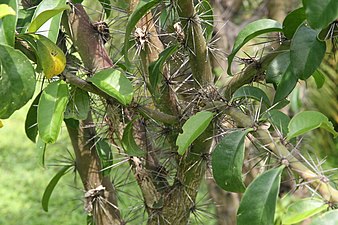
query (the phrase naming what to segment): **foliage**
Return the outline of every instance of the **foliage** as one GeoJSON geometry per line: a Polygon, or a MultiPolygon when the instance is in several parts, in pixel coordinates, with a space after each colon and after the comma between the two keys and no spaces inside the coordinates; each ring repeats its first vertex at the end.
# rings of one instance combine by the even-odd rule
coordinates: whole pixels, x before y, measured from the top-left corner
{"type": "Polygon", "coordinates": [[[72,167],[80,175],[84,188],[84,207],[89,219],[99,225],[123,223],[133,221],[133,217],[139,217],[140,213],[132,211],[128,214],[117,206],[123,202],[117,198],[129,181],[129,174],[133,174],[139,189],[138,199],[147,213],[147,224],[189,224],[191,214],[198,217],[197,191],[208,168],[210,157],[213,178],[222,189],[233,192],[244,192],[237,214],[237,224],[273,224],[278,196],[284,173],[288,172],[292,176],[309,184],[314,192],[321,196],[321,200],[302,200],[291,205],[284,219],[290,224],[299,222],[309,217],[322,214],[311,222],[316,225],[323,221],[337,222],[337,212],[333,210],[323,214],[324,207],[334,209],[338,202],[338,193],[332,180],[309,159],[299,153],[297,140],[302,135],[318,128],[322,128],[337,136],[334,126],[324,114],[314,111],[301,112],[290,118],[282,112],[289,102],[285,100],[295,88],[297,82],[306,81],[312,76],[319,87],[323,86],[325,79],[319,68],[327,51],[336,51],[338,7],[335,0],[321,0],[303,1],[303,7],[292,11],[282,23],[269,19],[262,19],[249,23],[240,31],[228,56],[228,70],[229,82],[220,82],[220,87],[215,85],[216,80],[209,54],[212,50],[214,20],[211,4],[207,1],[200,1],[196,6],[192,0],[171,1],[167,3],[157,0],[129,1],[129,12],[122,8],[123,3],[118,1],[116,13],[108,7],[111,1],[98,1],[103,7],[102,15],[113,20],[120,13],[129,14],[128,19],[123,21],[124,37],[110,36],[108,23],[102,21],[92,22],[81,4],[66,4],[66,0],[54,1],[41,1],[34,12],[30,11],[29,22],[20,34],[16,30],[20,25],[17,14],[29,10],[18,5],[16,0],[9,0],[0,5],[0,96],[0,119],[6,119],[32,99],[39,80],[41,93],[34,100],[27,114],[25,129],[27,137],[34,143],[38,135],[37,145],[44,163],[47,145],[57,142],[64,121],[66,125],[76,158],[69,161],[53,176],[42,197],[42,207],[47,212],[52,194],[59,181],[72,167]],[[278,31],[278,44],[258,60],[254,58],[241,58],[237,55],[243,47],[263,34],[272,36],[278,31]],[[116,167],[127,162],[129,171],[121,182],[112,176],[116,171],[116,167]],[[264,166],[264,172],[255,175],[246,182],[245,175],[256,166],[264,166]],[[237,74],[233,73],[236,58],[246,63],[245,68],[237,74]],[[115,56],[107,51],[104,44],[122,49],[115,56]],[[254,157],[245,142],[252,142],[259,154],[254,157]],[[259,85],[263,81],[272,91],[272,95],[259,85]],[[167,38],[159,39],[167,33],[172,33],[167,38]]]}

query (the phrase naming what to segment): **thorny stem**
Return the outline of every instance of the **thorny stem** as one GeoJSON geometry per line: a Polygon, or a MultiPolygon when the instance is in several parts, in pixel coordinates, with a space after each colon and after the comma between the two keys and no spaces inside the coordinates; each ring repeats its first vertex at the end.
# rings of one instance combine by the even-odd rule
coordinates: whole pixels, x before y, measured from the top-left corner
{"type": "MultiPolygon", "coordinates": [[[[338,190],[331,186],[328,178],[314,172],[307,168],[307,166],[294,156],[281,141],[272,139],[267,130],[259,128],[253,134],[258,140],[275,154],[281,158],[287,159],[289,164],[289,168],[297,173],[314,188],[318,191],[325,200],[331,203],[338,203],[338,190]]],[[[249,116],[246,115],[238,109],[233,108],[225,112],[237,122],[239,126],[244,127],[252,127],[253,123],[249,116]]]]}

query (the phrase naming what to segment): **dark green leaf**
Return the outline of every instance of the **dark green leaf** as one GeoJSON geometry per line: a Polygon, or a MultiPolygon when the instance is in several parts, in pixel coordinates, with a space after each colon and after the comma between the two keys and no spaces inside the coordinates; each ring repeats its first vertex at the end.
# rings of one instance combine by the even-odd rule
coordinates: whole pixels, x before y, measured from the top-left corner
{"type": "Polygon", "coordinates": [[[50,198],[53,191],[55,187],[63,175],[64,175],[70,170],[68,169],[72,167],[72,165],[66,165],[53,177],[47,186],[44,192],[42,199],[42,206],[44,210],[44,211],[48,212],[48,207],[50,198]]]}
{"type": "Polygon", "coordinates": [[[310,225],[337,225],[338,223],[338,209],[337,209],[325,213],[314,219],[313,220],[310,225]]]}
{"type": "Polygon", "coordinates": [[[244,192],[245,186],[242,180],[242,169],[244,158],[244,150],[245,152],[244,143],[245,137],[250,130],[239,130],[226,134],[218,144],[212,154],[212,166],[213,176],[217,184],[222,188],[227,191],[236,192],[244,192]]]}
{"type": "Polygon", "coordinates": [[[303,3],[308,22],[312,28],[316,29],[320,29],[324,28],[330,24],[332,22],[338,18],[338,1],[336,0],[303,0],[303,3]]]}
{"type": "Polygon", "coordinates": [[[137,23],[146,13],[148,11],[160,2],[162,1],[160,0],[141,0],[136,8],[130,16],[129,15],[128,21],[126,27],[124,42],[123,51],[124,58],[127,65],[131,64],[130,63],[128,56],[129,44],[129,37],[132,31],[135,27],[137,23]]]}
{"type": "Polygon", "coordinates": [[[37,111],[39,100],[40,100],[41,92],[36,96],[36,97],[32,103],[28,111],[25,122],[25,132],[27,136],[31,141],[35,143],[37,134],[38,134],[37,117],[37,111]]]}
{"type": "Polygon", "coordinates": [[[171,56],[178,50],[178,46],[176,45],[174,45],[167,48],[159,54],[159,58],[155,61],[150,64],[149,67],[149,77],[150,83],[153,89],[155,90],[157,86],[157,84],[161,81],[162,75],[163,66],[166,60],[171,56]]]}
{"type": "Polygon", "coordinates": [[[317,88],[319,89],[324,85],[325,81],[325,77],[323,73],[318,69],[312,74],[313,79],[314,78],[317,88]]]}
{"type": "Polygon", "coordinates": [[[288,224],[295,224],[300,222],[324,210],[328,207],[327,206],[323,201],[323,200],[318,199],[309,198],[305,199],[302,199],[298,201],[293,203],[288,207],[286,212],[283,217],[283,224],[287,225],[288,224]]]}
{"type": "Polygon", "coordinates": [[[282,30],[282,26],[279,22],[269,19],[261,19],[248,24],[239,33],[236,39],[231,53],[228,57],[228,69],[227,71],[229,75],[232,75],[231,68],[232,62],[236,54],[247,42],[260,35],[263,34],[271,32],[281,32],[282,30]]]}
{"type": "Polygon", "coordinates": [[[274,104],[285,99],[292,91],[295,87],[297,83],[298,79],[298,76],[294,74],[291,70],[291,66],[289,65],[283,75],[281,79],[279,84],[278,84],[274,98],[274,104]]]}
{"type": "Polygon", "coordinates": [[[111,169],[112,168],[106,169],[106,168],[110,166],[113,162],[113,155],[111,149],[111,148],[107,142],[105,140],[101,139],[100,140],[96,142],[96,150],[99,156],[101,163],[102,168],[103,176],[109,176],[111,169]]]}
{"type": "Polygon", "coordinates": [[[269,120],[279,131],[285,137],[288,132],[288,125],[290,121],[290,118],[285,114],[277,110],[271,110],[267,112],[267,117],[269,120]]]}
{"type": "Polygon", "coordinates": [[[63,119],[65,110],[68,102],[69,96],[68,88],[67,84],[63,81],[59,80],[51,83],[43,90],[38,106],[38,111],[37,116],[39,135],[45,143],[54,143],[57,139],[58,135],[59,135],[63,119]]]}
{"type": "Polygon", "coordinates": [[[265,172],[259,176],[249,185],[244,194],[239,207],[237,214],[237,225],[270,225],[274,224],[274,217],[276,205],[277,198],[279,191],[279,187],[281,179],[281,174],[285,166],[281,166],[278,168],[272,169],[265,172]]]}
{"type": "Polygon", "coordinates": [[[65,111],[64,118],[67,119],[72,118],[78,120],[84,120],[87,118],[89,110],[90,110],[90,103],[89,94],[85,91],[79,88],[75,87],[73,87],[70,91],[70,98],[65,111]]]}
{"type": "Polygon", "coordinates": [[[213,16],[213,10],[210,4],[207,0],[201,0],[196,6],[196,10],[201,20],[201,24],[204,31],[204,35],[207,41],[210,40],[211,40],[213,32],[214,27],[213,16]]]}
{"type": "Polygon", "coordinates": [[[144,156],[144,152],[136,143],[133,134],[133,121],[130,121],[124,130],[122,140],[122,144],[125,151],[129,156],[133,156],[142,157],[144,156]]]}
{"type": "Polygon", "coordinates": [[[305,80],[314,73],[314,71],[318,68],[322,61],[326,50],[326,46],[325,42],[319,41],[317,37],[318,32],[302,24],[296,32],[291,42],[290,51],[290,62],[293,73],[299,75],[299,78],[305,80]]]}
{"type": "Polygon", "coordinates": [[[289,132],[287,136],[289,140],[293,138],[303,134],[317,128],[322,128],[328,131],[334,135],[336,137],[338,134],[334,129],[334,128],[332,124],[325,115],[319,112],[315,111],[305,111],[297,114],[292,118],[289,124],[288,129],[289,127],[289,132]]]}
{"type": "Polygon", "coordinates": [[[266,106],[270,106],[270,101],[264,91],[263,91],[259,88],[251,86],[242,86],[241,88],[237,89],[235,93],[233,95],[232,100],[234,100],[240,98],[250,98],[254,99],[258,101],[262,101],[266,106]]]}
{"type": "Polygon", "coordinates": [[[109,69],[102,70],[98,72],[92,77],[89,80],[97,87],[109,95],[113,97],[118,100],[121,104],[126,105],[130,104],[132,100],[133,96],[133,87],[131,83],[127,77],[120,71],[113,68],[109,68],[109,69]]]}
{"type": "Polygon", "coordinates": [[[280,83],[282,79],[282,78],[288,69],[290,62],[290,52],[288,51],[278,55],[272,60],[267,69],[266,76],[266,82],[269,83],[273,83],[274,87],[276,88],[280,83]]]}
{"type": "Polygon", "coordinates": [[[0,4],[5,4],[12,8],[13,12],[14,10],[14,15],[9,15],[4,17],[0,19],[0,44],[5,44],[13,47],[14,46],[15,38],[15,34],[17,21],[18,15],[18,4],[16,0],[2,0],[0,4]]]}
{"type": "Polygon", "coordinates": [[[36,81],[35,78],[35,73],[31,63],[25,55],[19,51],[12,48],[12,47],[4,45],[0,45],[0,112],[0,118],[5,119],[9,117],[15,110],[19,109],[27,103],[32,97],[34,93],[36,81]]]}
{"type": "Polygon", "coordinates": [[[211,112],[205,111],[201,111],[190,117],[184,124],[182,128],[183,132],[179,134],[176,141],[176,145],[178,146],[178,152],[181,156],[182,155],[186,152],[188,148],[193,142],[196,138],[200,136],[209,125],[212,119],[214,114],[211,112]]]}
{"type": "Polygon", "coordinates": [[[306,19],[305,12],[304,8],[298,8],[287,15],[283,22],[283,32],[286,38],[287,37],[288,39],[292,39],[293,36],[297,29],[305,20],[306,19]]]}
{"type": "MultiPolygon", "coordinates": [[[[39,24],[43,24],[36,32],[40,34],[45,36],[53,42],[56,43],[59,32],[60,25],[61,19],[62,14],[61,13],[50,18],[47,22],[43,23],[42,23],[43,21],[50,13],[46,13],[47,16],[42,16],[41,23],[39,18],[39,24]]],[[[47,10],[52,10],[58,7],[62,7],[61,8],[66,6],[66,0],[43,0],[37,7],[33,16],[32,20],[34,21],[39,15],[47,10]]]]}

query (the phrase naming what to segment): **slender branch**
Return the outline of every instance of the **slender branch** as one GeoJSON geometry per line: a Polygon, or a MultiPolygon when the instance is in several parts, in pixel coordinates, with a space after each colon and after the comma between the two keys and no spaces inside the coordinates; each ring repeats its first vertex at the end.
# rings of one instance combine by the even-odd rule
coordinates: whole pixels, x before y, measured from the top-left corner
{"type": "MultiPolygon", "coordinates": [[[[307,168],[307,166],[294,156],[293,153],[288,150],[286,146],[282,144],[279,140],[273,140],[268,131],[261,128],[259,128],[253,135],[272,151],[282,159],[285,159],[288,167],[297,173],[306,181],[316,190],[320,193],[323,198],[329,202],[334,203],[338,203],[338,192],[335,188],[330,185],[330,180],[323,175],[314,172],[307,168]]],[[[238,109],[233,108],[225,112],[235,120],[240,126],[245,127],[252,127],[253,125],[252,121],[249,116],[246,115],[238,109]]]]}

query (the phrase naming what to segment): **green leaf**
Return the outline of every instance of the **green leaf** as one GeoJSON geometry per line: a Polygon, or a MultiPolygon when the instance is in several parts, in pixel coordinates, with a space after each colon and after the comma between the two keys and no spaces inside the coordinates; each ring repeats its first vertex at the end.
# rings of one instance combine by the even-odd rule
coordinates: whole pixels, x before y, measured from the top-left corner
{"type": "Polygon", "coordinates": [[[73,165],[66,165],[53,177],[47,186],[44,192],[42,199],[42,206],[44,210],[44,211],[48,212],[48,207],[50,198],[53,191],[55,187],[61,178],[63,176],[67,173],[72,166],[73,165]]]}
{"type": "Polygon", "coordinates": [[[325,115],[319,112],[315,111],[305,111],[297,114],[292,118],[289,124],[288,129],[289,127],[289,132],[287,136],[288,140],[298,136],[315,129],[318,128],[322,128],[328,131],[334,135],[335,138],[338,134],[334,129],[333,125],[332,124],[325,115]]]}
{"type": "Polygon", "coordinates": [[[89,94],[85,91],[81,89],[76,87],[72,87],[70,91],[70,98],[65,111],[64,118],[67,119],[72,118],[78,120],[83,120],[87,119],[89,110],[90,110],[90,103],[89,94]]]}
{"type": "Polygon", "coordinates": [[[313,220],[310,225],[337,225],[338,223],[338,209],[337,209],[325,213],[314,219],[313,220]]]}
{"type": "Polygon", "coordinates": [[[227,191],[234,192],[244,192],[245,188],[242,178],[242,169],[244,158],[244,153],[245,149],[244,144],[245,137],[250,130],[248,129],[246,130],[238,130],[225,135],[215,148],[212,154],[212,166],[213,176],[217,184],[222,188],[227,191]]]}
{"type": "Polygon", "coordinates": [[[291,40],[298,27],[306,20],[305,12],[304,8],[298,8],[290,13],[286,16],[283,22],[283,32],[285,36],[286,37],[291,40]]]}
{"type": "Polygon", "coordinates": [[[142,157],[144,156],[144,152],[136,143],[133,134],[133,121],[130,121],[124,130],[122,140],[122,145],[125,151],[129,156],[133,156],[142,157]]]}
{"type": "Polygon", "coordinates": [[[266,79],[267,83],[273,83],[274,86],[276,90],[273,103],[275,104],[276,103],[283,100],[289,95],[296,85],[298,80],[298,76],[291,71],[290,60],[290,52],[288,51],[283,53],[282,53],[275,57],[268,67],[267,70],[266,75],[266,79]]]}
{"type": "Polygon", "coordinates": [[[290,118],[285,114],[284,113],[274,109],[267,112],[267,118],[269,119],[270,123],[274,125],[285,137],[288,132],[288,125],[290,121],[290,118]]]}
{"type": "Polygon", "coordinates": [[[323,73],[318,69],[312,74],[313,79],[314,78],[317,88],[318,89],[319,89],[324,85],[325,81],[325,77],[323,73]]]}
{"type": "Polygon", "coordinates": [[[270,106],[270,101],[264,91],[259,88],[251,86],[242,86],[241,88],[237,89],[235,93],[233,95],[232,100],[234,100],[240,98],[250,98],[254,99],[258,101],[262,101],[266,106],[270,106]]]}
{"type": "Polygon", "coordinates": [[[324,57],[326,49],[326,45],[325,42],[319,41],[317,37],[318,32],[302,24],[296,32],[291,42],[290,51],[290,63],[293,73],[299,75],[299,78],[305,80],[314,73],[321,63],[324,57]]]}
{"type": "Polygon", "coordinates": [[[274,87],[276,88],[280,83],[282,79],[289,67],[290,61],[290,52],[288,51],[278,55],[272,60],[267,69],[266,76],[266,82],[269,83],[273,83],[274,87]]]}
{"type": "Polygon", "coordinates": [[[324,28],[330,24],[332,22],[338,18],[338,1],[336,0],[303,0],[303,4],[305,9],[305,11],[309,25],[314,29],[320,29],[324,28]]]}
{"type": "Polygon", "coordinates": [[[9,117],[15,110],[19,109],[27,103],[33,96],[36,82],[35,77],[35,73],[31,63],[25,55],[19,51],[12,48],[12,47],[4,45],[0,45],[0,112],[0,119],[5,119],[9,117]]]}
{"type": "Polygon", "coordinates": [[[130,62],[128,56],[128,52],[130,44],[129,43],[129,38],[132,31],[135,27],[137,23],[147,12],[148,11],[160,2],[162,1],[160,0],[141,0],[134,11],[133,12],[128,19],[128,21],[126,27],[124,42],[123,51],[122,50],[124,57],[126,65],[130,65],[130,62]]]}
{"type": "Polygon", "coordinates": [[[25,122],[25,131],[26,135],[31,141],[35,143],[38,132],[37,119],[37,110],[39,101],[41,96],[41,91],[36,97],[32,103],[28,111],[25,122]]]}
{"type": "Polygon", "coordinates": [[[178,146],[178,154],[183,155],[196,138],[200,136],[208,126],[210,123],[212,119],[214,114],[211,112],[205,111],[201,111],[190,117],[184,124],[182,128],[183,132],[179,134],[176,141],[176,145],[178,146]]]}
{"type": "Polygon", "coordinates": [[[57,15],[65,10],[69,10],[70,9],[69,5],[61,5],[49,10],[46,10],[37,15],[32,21],[27,30],[29,33],[33,33],[38,31],[40,27],[48,21],[48,20],[57,15]]]}
{"type": "Polygon", "coordinates": [[[303,199],[293,203],[288,207],[282,219],[284,225],[285,224],[293,224],[298,223],[322,211],[326,209],[328,207],[327,206],[323,200],[310,198],[306,198],[308,199],[303,199]]]}
{"type": "Polygon", "coordinates": [[[1,4],[3,9],[4,8],[8,8],[3,13],[5,14],[9,12],[14,12],[15,13],[4,17],[0,19],[0,44],[6,44],[10,46],[14,47],[16,26],[18,17],[18,4],[16,0],[3,0],[0,2],[5,4],[1,4]],[[9,6],[12,10],[8,9],[9,6]]]}
{"type": "Polygon", "coordinates": [[[38,153],[40,160],[41,158],[41,163],[42,167],[45,167],[45,154],[47,145],[40,137],[39,135],[37,141],[36,145],[36,149],[38,153]]]}
{"type": "Polygon", "coordinates": [[[227,71],[229,75],[232,75],[231,68],[232,62],[236,54],[247,42],[260,35],[263,34],[271,32],[281,32],[282,30],[282,26],[279,22],[269,19],[261,19],[248,24],[240,31],[236,39],[231,53],[228,57],[228,69],[227,71]]]}
{"type": "Polygon", "coordinates": [[[204,31],[204,35],[207,41],[210,40],[211,40],[213,32],[214,25],[213,18],[213,10],[210,4],[207,0],[201,0],[196,6],[196,10],[201,20],[201,24],[204,31]]]}
{"type": "Polygon", "coordinates": [[[103,176],[109,176],[111,170],[111,166],[109,169],[105,169],[108,167],[113,163],[113,155],[111,149],[111,148],[107,142],[105,140],[101,139],[96,142],[96,150],[99,156],[101,163],[102,168],[103,176]]]}
{"type": "Polygon", "coordinates": [[[272,169],[265,172],[259,176],[249,185],[244,194],[239,207],[237,214],[237,225],[269,225],[274,224],[274,217],[276,205],[277,198],[279,191],[279,187],[281,179],[281,174],[285,166],[281,166],[278,168],[272,169]]]}
{"type": "Polygon", "coordinates": [[[126,105],[130,104],[132,100],[133,96],[133,87],[131,83],[127,77],[120,71],[113,68],[109,68],[109,69],[102,70],[97,73],[92,77],[88,80],[90,81],[97,87],[109,95],[113,97],[118,100],[121,104],[126,105]]]}
{"type": "Polygon", "coordinates": [[[0,20],[3,17],[10,15],[16,15],[16,13],[13,8],[6,4],[0,4],[0,20]]]}
{"type": "MultiPolygon", "coordinates": [[[[61,7],[66,7],[66,0],[44,0],[38,5],[33,16],[32,21],[38,20],[35,22],[37,25],[42,24],[44,25],[40,25],[39,29],[35,31],[40,34],[41,34],[49,39],[53,42],[56,43],[59,32],[60,25],[61,19],[62,14],[59,11],[59,14],[54,14],[56,12],[51,12],[43,13],[48,10],[52,10],[56,8],[56,10],[63,8],[61,7]],[[45,20],[49,17],[51,18],[45,22],[45,20]],[[53,13],[54,15],[55,16],[50,17],[53,13]],[[40,14],[44,14],[41,17],[40,14]]],[[[38,27],[36,26],[34,25],[34,27],[38,27]]],[[[34,29],[33,26],[32,29],[34,29]]]]}
{"type": "Polygon", "coordinates": [[[157,86],[157,84],[161,81],[162,75],[163,66],[166,60],[174,54],[178,49],[178,45],[174,45],[172,46],[171,46],[162,51],[159,55],[159,57],[156,61],[152,62],[149,66],[149,77],[150,83],[153,89],[155,90],[157,86]]]}
{"type": "Polygon", "coordinates": [[[37,116],[39,135],[45,143],[54,143],[57,139],[58,135],[59,135],[63,119],[65,110],[68,102],[69,94],[67,85],[64,81],[60,80],[51,83],[44,89],[39,100],[37,116]]]}

